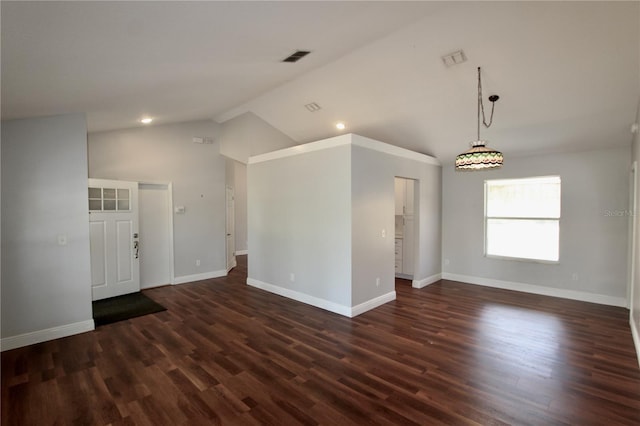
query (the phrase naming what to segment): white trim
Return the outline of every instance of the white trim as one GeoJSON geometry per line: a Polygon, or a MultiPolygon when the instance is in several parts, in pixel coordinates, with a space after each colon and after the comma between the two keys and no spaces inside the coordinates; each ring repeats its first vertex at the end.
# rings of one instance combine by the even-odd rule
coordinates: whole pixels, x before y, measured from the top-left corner
{"type": "Polygon", "coordinates": [[[251,278],[247,278],[247,285],[254,287],[313,306],[348,317],[351,317],[352,309],[349,307],[303,293],[264,282],[251,278]]]}
{"type": "Polygon", "coordinates": [[[253,164],[293,156],[336,147],[348,145],[358,146],[391,155],[432,165],[441,166],[440,161],[433,157],[368,138],[355,134],[347,134],[338,136],[275,151],[250,157],[247,164],[253,164]]]}
{"type": "Polygon", "coordinates": [[[299,145],[250,157],[248,160],[248,164],[254,164],[267,161],[288,157],[312,152],[351,144],[351,134],[338,136],[309,143],[299,145]]]}
{"type": "Polygon", "coordinates": [[[235,230],[235,188],[226,184],[225,189],[225,261],[227,273],[232,269],[237,266],[236,260],[235,239],[236,235],[235,230]],[[229,214],[230,206],[233,207],[231,214],[229,214]],[[229,192],[231,195],[231,200],[229,200],[229,192]]]}
{"type": "Polygon", "coordinates": [[[441,162],[434,157],[406,149],[393,145],[368,138],[355,134],[351,134],[352,138],[352,144],[361,147],[381,152],[386,154],[437,166],[441,166],[441,162]]]}
{"type": "Polygon", "coordinates": [[[635,324],[635,323],[632,318],[630,318],[630,322],[631,332],[635,348],[638,361],[638,365],[640,366],[640,334],[638,329],[635,324]]]}
{"type": "Polygon", "coordinates": [[[629,254],[628,263],[627,301],[627,307],[630,311],[630,317],[634,307],[634,301],[635,271],[636,267],[635,263],[637,246],[637,222],[636,218],[637,204],[637,192],[638,188],[637,181],[637,170],[638,162],[634,161],[631,168],[630,183],[630,208],[632,213],[629,218],[629,225],[630,235],[628,241],[628,250],[629,254]]]}
{"type": "Polygon", "coordinates": [[[441,280],[442,279],[442,275],[443,274],[439,273],[420,280],[415,280],[415,278],[412,282],[412,287],[420,289],[441,280]]]}
{"type": "Polygon", "coordinates": [[[95,330],[95,325],[93,319],[84,321],[68,324],[18,335],[4,338],[0,340],[1,351],[5,351],[43,342],[95,330]]]}
{"type": "Polygon", "coordinates": [[[237,266],[237,263],[235,255],[236,255],[235,253],[230,267],[227,268],[227,274],[234,268],[237,266]]]}
{"type": "Polygon", "coordinates": [[[238,250],[234,253],[236,253],[236,255],[248,255],[248,250],[238,250]]]}
{"type": "Polygon", "coordinates": [[[187,283],[209,279],[223,277],[227,275],[227,270],[217,270],[219,271],[214,271],[196,274],[188,275],[177,277],[175,277],[174,283],[175,285],[187,283]]]}
{"type": "Polygon", "coordinates": [[[351,312],[350,317],[354,317],[396,299],[396,291],[391,292],[387,293],[352,307],[350,310],[351,312]]]}
{"type": "Polygon", "coordinates": [[[610,296],[586,292],[555,288],[515,282],[498,280],[487,278],[462,275],[443,272],[442,279],[457,281],[465,283],[485,286],[529,293],[582,301],[606,305],[622,307],[626,307],[626,298],[610,296]]]}
{"type": "Polygon", "coordinates": [[[175,263],[174,232],[174,217],[173,188],[173,184],[174,183],[170,182],[167,184],[169,201],[168,202],[169,218],[169,250],[170,262],[169,266],[170,270],[170,284],[176,284],[175,269],[175,263]]]}
{"type": "Polygon", "coordinates": [[[300,292],[275,285],[251,278],[247,278],[247,285],[254,287],[303,303],[345,316],[350,318],[361,314],[396,299],[396,292],[393,291],[362,303],[352,307],[346,306],[300,292]]]}

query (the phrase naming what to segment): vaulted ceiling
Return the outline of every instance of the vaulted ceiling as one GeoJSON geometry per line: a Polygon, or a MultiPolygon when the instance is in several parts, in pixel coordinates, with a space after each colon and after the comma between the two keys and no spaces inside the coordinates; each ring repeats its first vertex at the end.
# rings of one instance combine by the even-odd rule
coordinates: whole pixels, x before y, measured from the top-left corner
{"type": "Polygon", "coordinates": [[[476,67],[482,66],[484,95],[499,94],[493,127],[482,132],[491,145],[508,156],[628,145],[640,93],[640,3],[634,2],[240,2],[1,2],[2,64],[2,119],[8,119],[86,111],[90,132],[138,126],[141,115],[153,116],[156,124],[202,119],[223,122],[245,112],[251,111],[301,144],[337,134],[335,122],[345,121],[347,130],[437,157],[446,162],[465,149],[476,134],[476,67]],[[468,61],[448,68],[440,56],[461,49],[465,52],[468,61]],[[298,48],[312,53],[295,64],[280,61],[298,48]],[[315,101],[322,109],[311,113],[303,105],[315,101]]]}

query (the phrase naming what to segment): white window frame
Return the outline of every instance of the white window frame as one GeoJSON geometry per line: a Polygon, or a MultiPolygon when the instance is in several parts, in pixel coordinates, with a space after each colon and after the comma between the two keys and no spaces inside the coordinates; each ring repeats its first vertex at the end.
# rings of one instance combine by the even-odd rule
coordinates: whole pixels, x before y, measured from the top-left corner
{"type": "Polygon", "coordinates": [[[89,211],[98,213],[108,213],[131,212],[131,191],[127,188],[109,187],[95,186],[89,186],[89,195],[88,199],[89,203],[89,211]],[[115,198],[111,199],[112,198],[107,199],[104,195],[105,190],[115,190],[115,198]],[[104,209],[104,201],[114,201],[114,209],[104,209]],[[90,193],[92,189],[100,189],[100,197],[92,197],[90,193]],[[91,201],[97,202],[98,200],[100,203],[100,209],[91,209],[91,201]],[[120,190],[127,190],[127,198],[120,198],[119,193],[120,190]],[[120,201],[127,201],[128,208],[124,209],[120,209],[120,201]]]}
{"type": "MultiPolygon", "coordinates": [[[[560,214],[558,218],[540,217],[506,217],[488,216],[487,212],[488,200],[488,188],[489,182],[504,181],[513,181],[534,179],[557,178],[560,182],[562,188],[561,177],[558,175],[550,175],[548,176],[538,176],[518,178],[492,179],[484,181],[484,218],[483,222],[484,228],[484,257],[494,259],[512,260],[532,263],[555,264],[560,264],[560,234],[562,211],[560,206],[560,214]],[[488,243],[488,221],[491,219],[506,220],[541,220],[556,221],[558,224],[558,260],[552,260],[527,258],[489,254],[487,249],[488,243]]],[[[562,198],[562,189],[560,189],[560,198],[562,198]]]]}

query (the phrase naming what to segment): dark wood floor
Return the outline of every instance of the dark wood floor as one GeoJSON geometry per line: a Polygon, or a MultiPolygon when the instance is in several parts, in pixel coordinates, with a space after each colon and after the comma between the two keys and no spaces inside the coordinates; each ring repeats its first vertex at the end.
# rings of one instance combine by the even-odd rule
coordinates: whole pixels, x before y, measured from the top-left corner
{"type": "Polygon", "coordinates": [[[145,293],[167,307],[167,311],[101,327],[95,331],[2,353],[2,425],[83,425],[274,424],[278,425],[447,424],[587,425],[640,424],[640,376],[627,318],[627,311],[623,309],[443,281],[418,291],[398,279],[396,300],[352,320],[246,286],[246,257],[240,257],[240,264],[229,277],[149,290],[145,293]]]}

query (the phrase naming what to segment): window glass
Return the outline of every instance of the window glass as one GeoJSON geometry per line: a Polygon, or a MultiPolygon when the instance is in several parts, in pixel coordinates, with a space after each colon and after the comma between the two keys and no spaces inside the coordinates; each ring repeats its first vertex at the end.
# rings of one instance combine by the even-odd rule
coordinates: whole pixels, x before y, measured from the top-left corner
{"type": "Polygon", "coordinates": [[[561,183],[559,175],[549,177],[485,181],[485,255],[547,261],[559,261],[559,236],[561,205],[561,183]]]}

